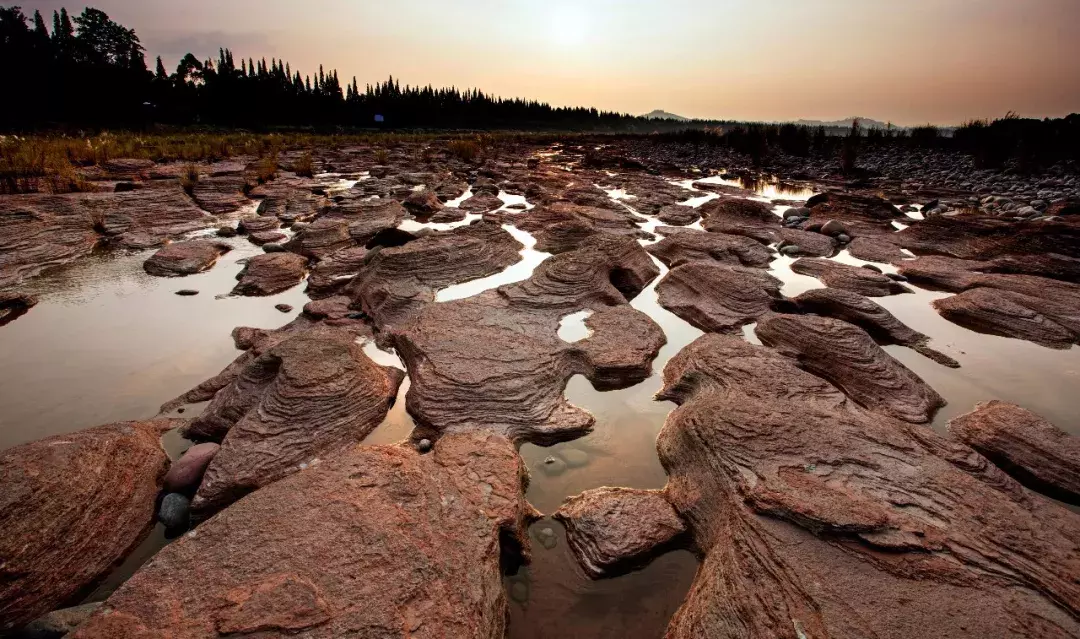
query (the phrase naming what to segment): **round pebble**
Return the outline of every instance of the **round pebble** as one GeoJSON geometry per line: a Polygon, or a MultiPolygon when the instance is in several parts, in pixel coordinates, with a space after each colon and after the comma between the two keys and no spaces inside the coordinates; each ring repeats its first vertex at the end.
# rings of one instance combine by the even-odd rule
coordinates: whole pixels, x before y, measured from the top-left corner
{"type": "Polygon", "coordinates": [[[418,443],[417,448],[421,453],[425,453],[429,452],[432,448],[432,442],[428,439],[421,439],[418,443]]]}
{"type": "Polygon", "coordinates": [[[166,528],[175,530],[187,528],[190,521],[189,514],[190,500],[184,495],[177,493],[169,493],[163,498],[158,514],[158,519],[166,528]]]}

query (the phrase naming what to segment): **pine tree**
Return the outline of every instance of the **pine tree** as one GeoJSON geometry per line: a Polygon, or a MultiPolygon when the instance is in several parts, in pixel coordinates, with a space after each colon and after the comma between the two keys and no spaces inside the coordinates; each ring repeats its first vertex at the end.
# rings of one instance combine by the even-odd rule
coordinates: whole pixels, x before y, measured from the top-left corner
{"type": "Polygon", "coordinates": [[[165,80],[169,78],[162,59],[159,55],[156,60],[156,71],[155,75],[156,79],[161,80],[165,80]]]}

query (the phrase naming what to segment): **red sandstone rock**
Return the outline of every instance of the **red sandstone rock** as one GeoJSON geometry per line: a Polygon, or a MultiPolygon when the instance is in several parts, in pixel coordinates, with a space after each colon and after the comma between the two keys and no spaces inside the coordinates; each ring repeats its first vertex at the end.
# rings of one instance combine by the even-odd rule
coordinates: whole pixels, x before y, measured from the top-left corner
{"type": "Polygon", "coordinates": [[[567,540],[583,569],[593,578],[614,576],[669,548],[672,542],[686,531],[686,526],[670,504],[659,492],[621,488],[599,488],[568,498],[553,517],[566,527],[567,540]]]}
{"type": "Polygon", "coordinates": [[[0,327],[21,316],[38,303],[37,297],[29,294],[16,291],[0,291],[0,327]]]}
{"type": "Polygon", "coordinates": [[[182,456],[171,464],[163,480],[164,488],[167,492],[185,492],[194,490],[199,484],[207,467],[220,448],[218,443],[207,442],[209,443],[196,444],[187,449],[182,456]]]}
{"type": "Polygon", "coordinates": [[[764,271],[740,267],[732,267],[712,262],[696,261],[672,269],[657,286],[660,305],[702,330],[710,332],[736,332],[742,326],[756,321],[764,315],[771,313],[782,298],[780,291],[781,282],[764,271]]]}
{"type": "Polygon", "coordinates": [[[673,639],[707,639],[725,637],[990,637],[1006,632],[1013,636],[1068,637],[1080,633],[1077,543],[1080,539],[1080,517],[1026,491],[979,455],[930,431],[852,406],[837,390],[768,349],[751,345],[736,337],[706,335],[676,356],[665,369],[665,388],[659,397],[679,403],[658,438],[660,457],[671,478],[664,493],[691,527],[693,541],[704,559],[688,597],[671,622],[667,636],[673,639]]]}
{"type": "Polygon", "coordinates": [[[648,252],[660,259],[666,265],[673,268],[697,260],[714,261],[736,266],[767,268],[773,257],[771,252],[759,243],[747,237],[717,233],[707,233],[688,231],[668,236],[659,242],[647,247],[648,252]]]}
{"type": "Polygon", "coordinates": [[[975,449],[1022,483],[1033,489],[1061,500],[1080,505],[1080,440],[1061,430],[1040,417],[1016,405],[995,400],[978,404],[973,412],[955,418],[949,422],[949,430],[954,436],[975,449]]]}
{"type": "Polygon", "coordinates": [[[226,243],[209,240],[191,240],[167,245],[153,254],[144,264],[145,271],[152,275],[167,277],[188,275],[204,271],[212,267],[220,256],[230,251],[232,247],[226,243]]]}
{"type": "Polygon", "coordinates": [[[219,391],[204,411],[185,432],[211,438],[222,437],[222,446],[211,461],[191,506],[195,512],[212,512],[256,489],[360,441],[382,422],[395,399],[403,374],[399,369],[376,366],[363,352],[351,333],[342,331],[292,337],[278,343],[250,362],[231,385],[219,391]]]}
{"type": "Polygon", "coordinates": [[[847,290],[869,297],[879,297],[912,292],[906,286],[876,272],[830,260],[801,258],[790,265],[793,272],[818,278],[830,288],[847,290]]]}
{"type": "Polygon", "coordinates": [[[155,501],[169,461],[159,441],[162,432],[179,424],[178,419],[111,424],[20,445],[0,453],[0,629],[7,630],[29,622],[43,614],[75,600],[139,544],[153,526],[155,501]]]}
{"type": "Polygon", "coordinates": [[[692,224],[699,219],[701,216],[697,209],[688,206],[678,205],[670,205],[662,208],[657,215],[661,222],[675,226],[684,226],[692,224]]]}
{"type": "Polygon", "coordinates": [[[1067,349],[1080,338],[1080,334],[1074,333],[1034,309],[1040,305],[1036,299],[1015,293],[987,288],[974,288],[951,297],[935,300],[932,305],[945,318],[954,323],[978,332],[1027,340],[1050,348],[1067,349]]]}
{"type": "Polygon", "coordinates": [[[945,404],[945,400],[919,377],[880,348],[867,333],[858,327],[843,321],[823,317],[786,315],[763,318],[756,328],[756,335],[765,343],[797,361],[800,366],[827,379],[861,405],[883,414],[914,423],[929,422],[938,408],[945,404]]]}
{"type": "Polygon", "coordinates": [[[500,566],[500,541],[505,539],[527,544],[525,525],[534,514],[523,498],[524,467],[510,442],[492,434],[472,433],[442,437],[427,456],[400,447],[358,447],[251,494],[167,547],[109,598],[103,608],[75,633],[73,639],[147,636],[208,637],[231,635],[338,637],[345,636],[486,639],[504,638],[508,613],[500,566]]]}
{"type": "Polygon", "coordinates": [[[636,238],[645,236],[637,225],[640,220],[624,209],[620,210],[576,205],[563,202],[553,204],[539,206],[520,218],[514,218],[512,222],[517,228],[532,233],[537,240],[536,250],[553,253],[560,253],[574,250],[582,246],[586,239],[598,233],[621,235],[636,238]]]}
{"type": "Polygon", "coordinates": [[[247,183],[243,176],[233,175],[215,177],[203,177],[198,180],[192,192],[192,198],[200,208],[213,214],[223,214],[235,212],[250,202],[244,194],[247,183]]]}
{"type": "Polygon", "coordinates": [[[289,289],[302,281],[307,271],[307,260],[302,256],[291,253],[271,253],[252,257],[238,276],[239,282],[233,290],[233,294],[252,296],[267,296],[289,289]]]}

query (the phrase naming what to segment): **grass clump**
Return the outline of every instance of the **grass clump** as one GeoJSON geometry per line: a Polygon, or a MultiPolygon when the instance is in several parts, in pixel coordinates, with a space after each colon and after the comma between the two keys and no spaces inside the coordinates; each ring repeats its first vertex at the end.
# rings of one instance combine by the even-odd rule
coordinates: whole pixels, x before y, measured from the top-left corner
{"type": "Polygon", "coordinates": [[[181,187],[189,196],[193,195],[195,189],[199,181],[200,175],[197,167],[194,163],[190,163],[185,166],[180,178],[181,187]]]}
{"type": "Polygon", "coordinates": [[[474,140],[459,139],[448,142],[448,150],[451,155],[467,162],[475,162],[479,156],[481,150],[480,143],[474,140]]]}
{"type": "Polygon", "coordinates": [[[310,151],[303,153],[303,154],[292,163],[292,172],[298,176],[310,178],[314,176],[314,163],[312,153],[310,151]]]}
{"type": "Polygon", "coordinates": [[[380,148],[375,151],[374,157],[375,161],[378,165],[386,165],[389,161],[389,155],[386,149],[380,148]]]}

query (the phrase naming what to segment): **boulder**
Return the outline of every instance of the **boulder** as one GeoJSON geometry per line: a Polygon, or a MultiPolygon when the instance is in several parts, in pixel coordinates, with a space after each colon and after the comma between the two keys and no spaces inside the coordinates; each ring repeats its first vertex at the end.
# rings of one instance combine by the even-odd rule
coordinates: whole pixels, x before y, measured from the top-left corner
{"type": "Polygon", "coordinates": [[[948,427],[951,434],[985,456],[1009,474],[1028,487],[1057,499],[1080,506],[1080,441],[1039,416],[1013,404],[995,400],[978,404],[974,411],[951,420],[948,427]]]}
{"type": "Polygon", "coordinates": [[[854,292],[867,297],[879,297],[912,292],[907,287],[881,274],[865,269],[826,259],[813,259],[803,258],[794,262],[790,268],[796,273],[816,277],[829,287],[854,292]]]}
{"type": "Polygon", "coordinates": [[[523,499],[524,468],[511,442],[492,434],[467,433],[439,438],[432,452],[423,456],[407,447],[359,446],[255,492],[162,550],[108,599],[103,607],[75,632],[73,639],[108,639],[138,636],[214,637],[224,635],[294,636],[451,637],[466,639],[496,639],[506,636],[508,611],[501,570],[502,549],[527,548],[526,524],[535,514],[523,499]]]}
{"type": "Polygon", "coordinates": [[[670,235],[659,242],[648,246],[646,250],[659,259],[671,269],[698,260],[721,262],[728,265],[767,268],[773,257],[769,249],[748,237],[718,233],[684,232],[670,235]]]}
{"type": "Polygon", "coordinates": [[[233,290],[233,294],[249,296],[269,296],[286,290],[303,281],[307,271],[307,259],[298,254],[287,253],[268,253],[252,257],[238,276],[239,282],[233,290]]]}
{"type": "Polygon", "coordinates": [[[700,218],[700,215],[696,208],[682,205],[670,205],[662,208],[657,215],[658,219],[665,224],[676,226],[684,226],[692,224],[700,218]]]}
{"type": "Polygon", "coordinates": [[[443,206],[438,197],[433,191],[426,189],[413,191],[402,203],[406,210],[415,216],[421,218],[427,218],[443,209],[443,206]]]}
{"type": "Polygon", "coordinates": [[[111,424],[15,446],[0,454],[0,630],[11,630],[76,599],[108,572],[143,540],[153,526],[155,503],[169,460],[159,441],[162,432],[178,425],[177,419],[111,424]]]}
{"type": "Polygon", "coordinates": [[[669,502],[659,492],[621,488],[599,488],[568,498],[553,516],[566,527],[567,541],[580,565],[594,579],[609,576],[615,576],[671,548],[673,542],[686,532],[686,526],[669,502]]]}
{"type": "Polygon", "coordinates": [[[950,297],[934,300],[933,306],[945,319],[971,330],[983,333],[1026,340],[1049,348],[1067,349],[1080,340],[1080,334],[1039,312],[1042,303],[1039,299],[1017,293],[989,288],[974,288],[950,297]]]}
{"type": "Polygon", "coordinates": [[[209,240],[191,240],[170,244],[159,250],[144,262],[144,269],[148,274],[164,277],[171,277],[188,275],[204,271],[212,267],[220,256],[230,251],[232,247],[226,243],[209,240]]]}
{"type": "Polygon", "coordinates": [[[180,458],[171,464],[163,480],[165,490],[172,492],[193,492],[198,486],[208,465],[221,447],[216,443],[208,442],[206,443],[196,444],[187,449],[180,458]]]}

